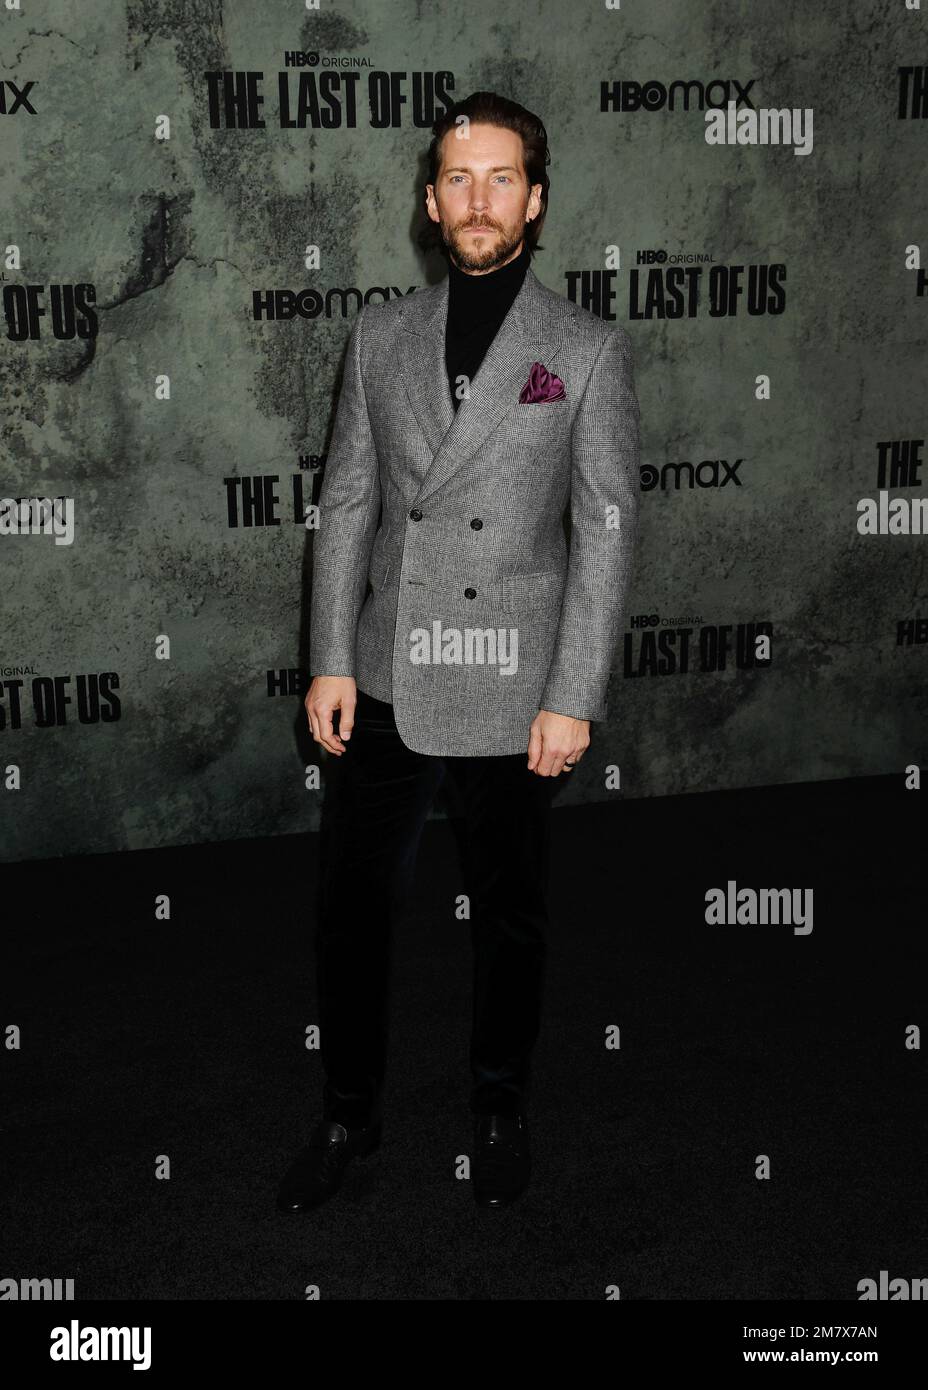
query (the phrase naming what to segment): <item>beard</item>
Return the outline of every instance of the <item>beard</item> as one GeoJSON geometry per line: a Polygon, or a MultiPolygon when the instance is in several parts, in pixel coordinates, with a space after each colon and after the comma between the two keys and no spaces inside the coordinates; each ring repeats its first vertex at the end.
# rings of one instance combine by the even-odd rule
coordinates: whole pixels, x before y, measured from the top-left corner
{"type": "Polygon", "coordinates": [[[440,229],[444,243],[459,268],[466,271],[488,271],[496,268],[510,258],[524,236],[525,224],[508,229],[485,218],[474,218],[466,221],[456,228],[441,222],[440,229]],[[465,229],[470,226],[486,226],[491,229],[486,237],[475,240],[465,229]]]}

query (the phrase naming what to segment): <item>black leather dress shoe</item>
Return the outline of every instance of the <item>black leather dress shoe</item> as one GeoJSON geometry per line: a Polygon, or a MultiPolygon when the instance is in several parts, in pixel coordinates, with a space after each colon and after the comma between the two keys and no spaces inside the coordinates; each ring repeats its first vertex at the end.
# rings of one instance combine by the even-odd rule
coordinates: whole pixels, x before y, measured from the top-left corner
{"type": "Polygon", "coordinates": [[[507,1205],[518,1197],[529,1183],[531,1167],[526,1117],[519,1113],[477,1115],[474,1127],[474,1152],[472,1168],[473,1196],[478,1205],[484,1207],[497,1207],[507,1205]]]}
{"type": "Polygon", "coordinates": [[[277,1209],[286,1212],[301,1212],[318,1206],[338,1191],[345,1170],[351,1159],[374,1151],[381,1144],[381,1121],[366,1128],[348,1130],[337,1122],[323,1120],[311,1132],[307,1146],[300,1152],[282,1181],[277,1195],[277,1209]]]}

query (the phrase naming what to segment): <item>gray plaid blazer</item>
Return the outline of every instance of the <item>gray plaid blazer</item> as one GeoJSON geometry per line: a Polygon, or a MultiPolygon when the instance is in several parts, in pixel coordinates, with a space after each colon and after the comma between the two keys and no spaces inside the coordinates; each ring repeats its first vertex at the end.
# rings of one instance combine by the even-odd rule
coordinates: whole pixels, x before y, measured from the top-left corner
{"type": "Polygon", "coordinates": [[[540,709],[598,722],[606,717],[611,666],[622,628],[638,521],[639,411],[629,335],[550,290],[530,270],[456,413],[449,390],[444,353],[449,281],[385,303],[364,306],[353,325],[332,439],[319,498],[319,526],[314,538],[310,641],[310,674],[354,677],[360,690],[393,705],[398,732],[408,748],[431,755],[506,755],[527,751],[530,724],[540,709]],[[519,395],[537,361],[563,381],[566,397],[521,405],[519,395]]]}

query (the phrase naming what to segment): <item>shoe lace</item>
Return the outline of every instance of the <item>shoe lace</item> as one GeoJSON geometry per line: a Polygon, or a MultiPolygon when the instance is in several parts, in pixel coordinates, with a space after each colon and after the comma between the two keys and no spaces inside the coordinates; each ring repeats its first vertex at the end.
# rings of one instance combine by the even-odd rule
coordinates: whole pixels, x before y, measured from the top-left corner
{"type": "Polygon", "coordinates": [[[325,1179],[335,1177],[343,1166],[345,1145],[344,1141],[340,1142],[327,1142],[321,1149],[321,1156],[318,1162],[319,1171],[325,1179]]]}

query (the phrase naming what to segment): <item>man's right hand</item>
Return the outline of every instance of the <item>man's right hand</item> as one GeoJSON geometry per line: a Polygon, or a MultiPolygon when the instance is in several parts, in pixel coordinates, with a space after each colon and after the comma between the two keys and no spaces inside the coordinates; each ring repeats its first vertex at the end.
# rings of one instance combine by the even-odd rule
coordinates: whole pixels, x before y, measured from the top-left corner
{"type": "Polygon", "coordinates": [[[304,703],[314,740],[336,756],[340,756],[346,749],[342,738],[350,738],[357,699],[357,686],[353,677],[315,676],[312,681],[304,703]],[[339,710],[339,732],[335,732],[333,726],[333,714],[339,710]]]}

